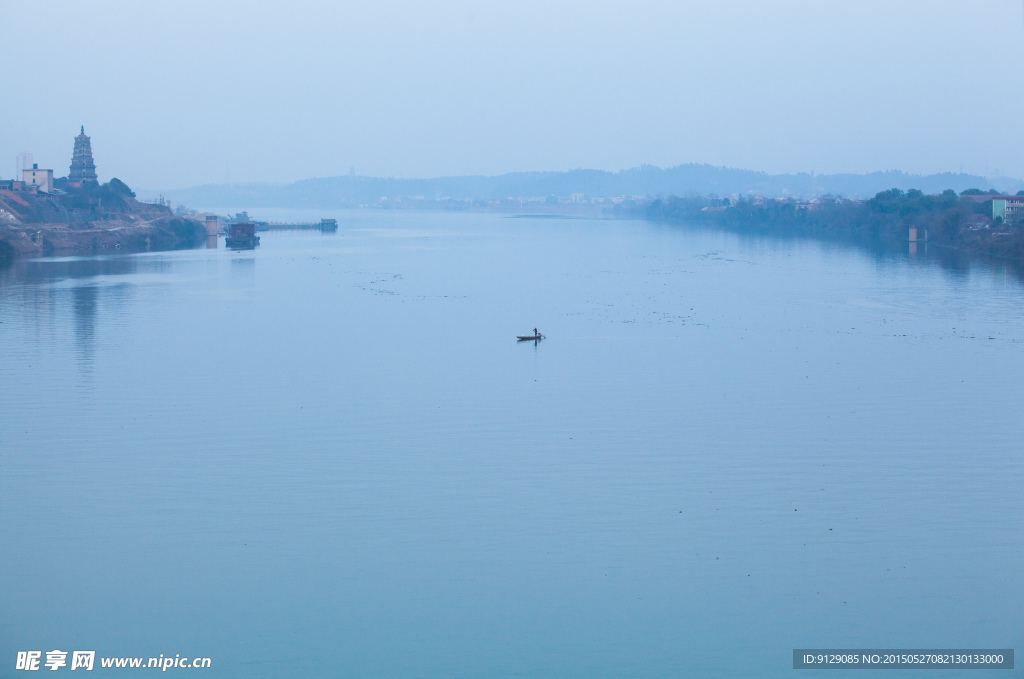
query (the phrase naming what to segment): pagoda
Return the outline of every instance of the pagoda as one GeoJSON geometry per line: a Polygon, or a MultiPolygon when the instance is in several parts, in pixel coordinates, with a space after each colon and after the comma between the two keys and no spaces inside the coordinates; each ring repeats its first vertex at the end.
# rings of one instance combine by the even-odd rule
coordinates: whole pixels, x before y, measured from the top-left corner
{"type": "Polygon", "coordinates": [[[88,181],[97,182],[97,176],[91,149],[90,137],[85,135],[83,124],[80,135],[75,137],[73,156],[68,178],[69,184],[79,186],[88,181]]]}

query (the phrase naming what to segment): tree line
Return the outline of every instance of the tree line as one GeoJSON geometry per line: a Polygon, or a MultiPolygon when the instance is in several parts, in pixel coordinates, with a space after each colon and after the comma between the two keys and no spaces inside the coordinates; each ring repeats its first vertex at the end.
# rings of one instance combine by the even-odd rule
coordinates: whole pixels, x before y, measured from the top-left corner
{"type": "Polygon", "coordinates": [[[972,252],[1024,261],[1024,222],[1004,223],[1001,218],[992,219],[992,200],[984,197],[999,194],[994,190],[968,189],[959,194],[950,189],[938,194],[929,194],[913,189],[905,191],[896,188],[878,193],[870,200],[857,200],[828,196],[805,202],[789,199],[752,198],[672,197],[621,207],[618,211],[658,221],[714,224],[747,231],[778,232],[816,236],[851,237],[895,242],[908,240],[910,226],[916,227],[919,240],[972,252]]]}

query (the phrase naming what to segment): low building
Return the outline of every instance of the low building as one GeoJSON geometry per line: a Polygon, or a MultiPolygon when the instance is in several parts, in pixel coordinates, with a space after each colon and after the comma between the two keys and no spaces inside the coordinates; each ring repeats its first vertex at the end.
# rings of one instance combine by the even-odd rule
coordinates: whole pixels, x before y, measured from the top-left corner
{"type": "Polygon", "coordinates": [[[1024,219],[1024,195],[975,194],[968,197],[978,203],[986,203],[991,201],[991,220],[1001,219],[1005,223],[1014,223],[1024,219]]]}
{"type": "Polygon", "coordinates": [[[992,219],[1002,218],[1004,223],[1015,223],[1024,218],[1024,196],[992,196],[992,219]]]}
{"type": "Polygon", "coordinates": [[[22,180],[27,190],[34,188],[39,192],[48,193],[53,193],[53,169],[41,169],[34,163],[31,168],[22,170],[22,180]]]}
{"type": "Polygon", "coordinates": [[[967,229],[973,231],[990,228],[991,220],[989,217],[981,214],[973,214],[968,217],[965,225],[967,229]]]}

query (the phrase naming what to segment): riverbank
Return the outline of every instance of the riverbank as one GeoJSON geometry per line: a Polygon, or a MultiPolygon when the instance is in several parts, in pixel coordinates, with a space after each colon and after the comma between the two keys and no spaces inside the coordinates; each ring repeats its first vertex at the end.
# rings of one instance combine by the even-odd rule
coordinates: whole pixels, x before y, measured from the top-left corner
{"type": "Polygon", "coordinates": [[[167,250],[198,246],[206,235],[204,225],[194,219],[173,214],[169,207],[161,203],[140,202],[126,185],[115,178],[103,186],[94,182],[72,187],[64,178],[54,183],[64,187],[49,193],[22,190],[0,189],[0,264],[27,257],[121,251],[167,250]]]}
{"type": "Polygon", "coordinates": [[[0,226],[0,263],[18,258],[122,251],[171,250],[198,246],[205,238],[205,229],[199,222],[182,217],[161,217],[153,220],[131,219],[76,223],[34,223],[15,226],[0,226]]]}
{"type": "Polygon", "coordinates": [[[950,190],[938,195],[892,189],[865,201],[835,198],[825,198],[802,202],[791,199],[752,199],[684,198],[672,197],[624,206],[615,211],[618,216],[644,218],[659,222],[701,224],[742,232],[802,236],[832,240],[837,239],[895,243],[915,241],[974,255],[1009,260],[1019,265],[1024,264],[1024,223],[1006,223],[1000,218],[992,219],[992,201],[987,193],[968,191],[960,195],[950,190]]]}

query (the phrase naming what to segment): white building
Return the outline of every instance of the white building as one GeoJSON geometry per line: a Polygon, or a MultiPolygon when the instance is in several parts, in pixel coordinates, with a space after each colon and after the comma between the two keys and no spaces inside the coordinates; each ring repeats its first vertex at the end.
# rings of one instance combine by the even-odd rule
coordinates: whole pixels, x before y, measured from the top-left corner
{"type": "Polygon", "coordinates": [[[53,169],[39,169],[37,164],[33,163],[31,168],[22,170],[22,180],[25,184],[26,190],[35,186],[39,192],[51,193],[53,189],[53,169]]]}

